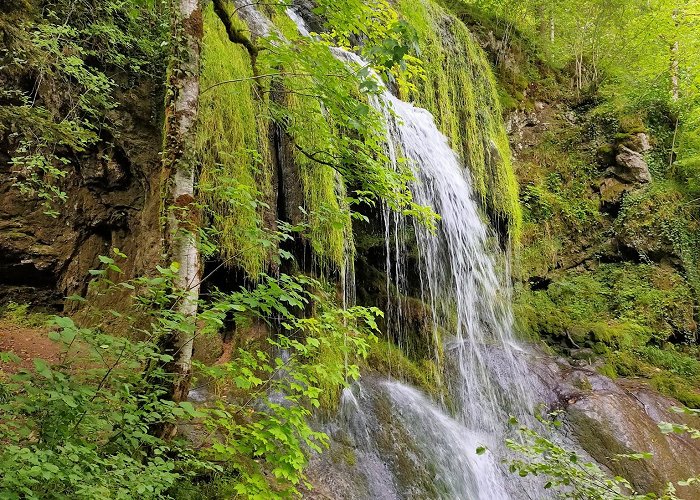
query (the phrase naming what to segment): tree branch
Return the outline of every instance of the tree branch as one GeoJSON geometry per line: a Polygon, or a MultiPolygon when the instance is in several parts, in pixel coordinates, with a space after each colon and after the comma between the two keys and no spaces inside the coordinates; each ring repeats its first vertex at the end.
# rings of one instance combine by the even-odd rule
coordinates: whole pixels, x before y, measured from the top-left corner
{"type": "Polygon", "coordinates": [[[225,6],[225,0],[213,0],[213,4],[215,12],[225,27],[228,37],[230,41],[244,46],[249,53],[254,73],[256,72],[256,63],[259,50],[257,46],[252,41],[233,25],[231,18],[225,6]]]}
{"type": "MultiPolygon", "coordinates": [[[[275,73],[270,73],[228,80],[215,83],[201,91],[200,95],[205,93],[212,89],[225,84],[242,82],[252,80],[256,80],[264,78],[280,76],[283,77],[310,77],[317,76],[312,73],[297,73],[277,72],[275,73]]],[[[325,74],[324,77],[331,78],[347,78],[349,74],[325,74]]]]}

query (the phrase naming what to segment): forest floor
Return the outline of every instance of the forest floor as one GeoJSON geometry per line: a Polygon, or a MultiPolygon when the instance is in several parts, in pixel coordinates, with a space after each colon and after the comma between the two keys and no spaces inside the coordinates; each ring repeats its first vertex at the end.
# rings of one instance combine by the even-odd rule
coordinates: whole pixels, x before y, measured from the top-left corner
{"type": "Polygon", "coordinates": [[[39,358],[51,363],[56,363],[60,361],[60,346],[48,338],[46,328],[29,327],[20,325],[5,319],[0,319],[0,352],[10,352],[21,358],[19,363],[0,363],[0,371],[9,372],[15,372],[21,369],[29,369],[33,367],[33,359],[39,358]]]}

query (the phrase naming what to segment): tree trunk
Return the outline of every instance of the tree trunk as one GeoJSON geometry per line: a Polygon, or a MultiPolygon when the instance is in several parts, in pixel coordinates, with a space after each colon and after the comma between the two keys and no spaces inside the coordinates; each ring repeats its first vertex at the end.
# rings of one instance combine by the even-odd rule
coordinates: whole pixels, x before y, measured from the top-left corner
{"type": "MultiPolygon", "coordinates": [[[[193,147],[199,96],[200,55],[203,27],[200,0],[174,0],[172,4],[172,26],[171,31],[172,57],[169,69],[166,92],[163,161],[163,179],[167,185],[164,196],[166,226],[164,237],[164,246],[167,259],[179,264],[174,281],[174,287],[181,296],[174,309],[185,318],[186,327],[170,334],[169,338],[165,339],[166,348],[174,357],[167,370],[173,377],[169,390],[172,400],[178,402],[186,399],[189,388],[193,346],[201,272],[198,238],[200,216],[195,200],[196,159],[193,147]]],[[[161,431],[162,435],[173,435],[174,427],[161,431]]]]}
{"type": "MultiPolygon", "coordinates": [[[[678,59],[679,43],[677,40],[670,45],[670,66],[672,99],[676,102],[679,98],[679,63],[678,59]]],[[[678,15],[678,10],[673,10],[673,21],[677,31],[679,26],[678,15]]]]}
{"type": "Polygon", "coordinates": [[[550,13],[550,43],[554,44],[555,38],[555,22],[554,15],[550,13]]]}

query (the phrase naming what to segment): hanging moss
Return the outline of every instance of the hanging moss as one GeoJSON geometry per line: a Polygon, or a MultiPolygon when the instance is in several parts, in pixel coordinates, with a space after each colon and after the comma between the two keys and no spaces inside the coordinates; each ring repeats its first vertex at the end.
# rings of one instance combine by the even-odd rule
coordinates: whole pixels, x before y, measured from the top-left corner
{"type": "Polygon", "coordinates": [[[426,77],[416,88],[401,97],[412,100],[433,113],[442,132],[450,139],[452,147],[461,153],[471,172],[475,190],[489,209],[499,218],[505,220],[511,236],[518,238],[521,225],[521,211],[518,199],[518,187],[512,166],[508,138],[504,127],[496,82],[484,52],[473,36],[461,21],[429,0],[399,0],[396,5],[402,16],[416,28],[426,77]]]}
{"type": "Polygon", "coordinates": [[[213,215],[221,258],[231,265],[240,265],[252,278],[262,272],[270,253],[261,245],[257,244],[264,205],[260,203],[272,199],[271,163],[264,100],[254,98],[254,81],[247,80],[212,86],[228,80],[238,80],[253,76],[249,55],[243,47],[230,42],[222,24],[209,6],[204,13],[205,32],[203,41],[200,107],[196,146],[201,164],[200,188],[203,200],[213,215]]]}
{"type": "MultiPolygon", "coordinates": [[[[293,153],[293,161],[298,169],[303,190],[304,208],[307,217],[308,231],[308,238],[315,255],[339,267],[343,265],[346,249],[345,240],[352,238],[352,230],[349,212],[342,202],[345,196],[343,180],[339,174],[329,167],[313,161],[296,149],[293,153]]],[[[303,124],[293,124],[294,129],[305,129],[305,134],[294,139],[304,151],[323,151],[332,153],[333,147],[329,135],[333,133],[332,128],[322,113],[319,104],[315,99],[299,95],[300,89],[304,84],[302,79],[288,79],[285,86],[289,92],[286,103],[289,109],[299,111],[293,115],[295,120],[303,120],[303,124]]]]}
{"type": "MultiPolygon", "coordinates": [[[[346,257],[352,259],[352,227],[349,208],[345,202],[346,195],[343,177],[330,167],[312,160],[295,147],[292,151],[292,160],[299,173],[303,194],[303,209],[305,213],[305,222],[308,227],[306,235],[315,257],[319,259],[316,264],[323,273],[327,264],[337,268],[343,268],[346,257]]],[[[309,77],[299,76],[304,71],[295,71],[295,68],[283,68],[288,76],[283,79],[285,102],[290,118],[286,125],[287,131],[302,151],[315,153],[322,152],[329,157],[335,154],[333,135],[338,133],[328,115],[324,113],[317,97],[308,93],[315,87],[309,77]]],[[[271,18],[286,38],[293,40],[300,38],[296,25],[290,18],[275,9],[271,18]]]]}

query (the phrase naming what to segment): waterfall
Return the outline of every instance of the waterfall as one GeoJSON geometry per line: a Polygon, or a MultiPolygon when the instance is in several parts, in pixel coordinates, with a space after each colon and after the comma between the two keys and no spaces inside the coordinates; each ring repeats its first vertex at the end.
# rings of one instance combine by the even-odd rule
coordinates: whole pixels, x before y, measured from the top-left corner
{"type": "MultiPolygon", "coordinates": [[[[502,445],[507,432],[508,414],[522,417],[532,413],[534,397],[527,383],[529,378],[524,360],[526,352],[514,339],[509,286],[505,269],[499,271],[498,259],[505,261],[491,229],[483,219],[472,189],[468,168],[451,148],[429,112],[400,100],[382,85],[382,93],[369,99],[371,104],[382,113],[386,124],[386,153],[396,168],[401,158],[407,160],[415,178],[411,185],[414,201],[433,209],[441,217],[434,232],[416,222],[413,227],[419,252],[419,270],[422,298],[431,308],[434,338],[444,347],[444,375],[455,418],[414,389],[393,381],[374,382],[367,389],[363,383],[345,391],[342,404],[346,431],[353,437],[357,450],[361,451],[370,494],[377,489],[373,481],[380,481],[386,493],[377,498],[414,496],[410,478],[400,478],[399,466],[389,458],[400,452],[413,458],[414,468],[427,468],[426,474],[432,475],[435,489],[417,494],[430,497],[496,499],[509,498],[507,473],[499,463],[506,453],[502,445]],[[386,441],[376,428],[386,425],[404,429],[409,451],[385,445],[380,450],[375,443],[386,441]],[[386,486],[386,471],[376,464],[388,463],[393,476],[392,490],[386,486]],[[476,456],[475,448],[485,443],[491,451],[490,456],[476,456]],[[388,404],[390,409],[389,422],[382,422],[379,416],[388,404]]],[[[395,329],[395,338],[401,339],[402,311],[401,294],[405,289],[404,243],[409,221],[401,215],[384,210],[388,289],[391,284],[400,292],[388,305],[389,328],[395,329]]],[[[348,64],[367,65],[358,55],[335,47],[333,53],[348,64]]],[[[309,36],[304,21],[290,8],[287,13],[297,24],[302,35],[309,36]]]]}
{"type": "MultiPolygon", "coordinates": [[[[395,146],[387,149],[393,162],[398,162],[397,151],[408,160],[415,177],[411,189],[415,202],[431,207],[441,218],[434,233],[419,223],[414,225],[420,260],[420,273],[424,299],[430,303],[436,339],[446,342],[447,361],[458,373],[448,377],[447,382],[461,412],[460,418],[467,426],[494,432],[508,418],[507,414],[530,410],[532,399],[525,384],[527,369],[518,354],[524,352],[513,337],[513,320],[510,305],[510,291],[505,273],[498,274],[496,260],[500,251],[493,235],[481,216],[471,186],[468,172],[455,152],[449,147],[447,138],[438,130],[431,114],[425,110],[404,102],[385,91],[382,98],[388,138],[395,146]],[[439,330],[452,333],[452,339],[440,339],[439,330]]],[[[400,239],[407,221],[399,214],[386,213],[384,218],[395,221],[387,224],[387,259],[393,259],[395,285],[400,292],[403,286],[400,239]]]]}

